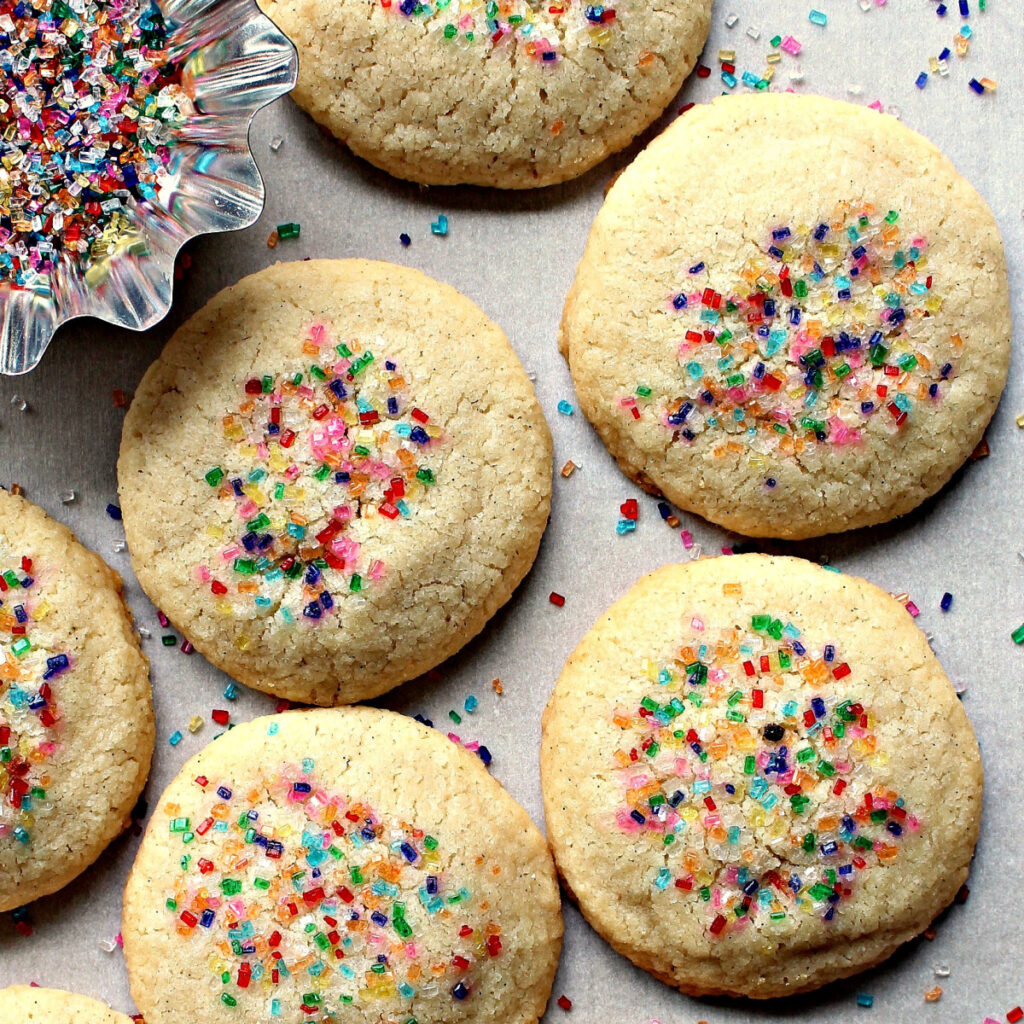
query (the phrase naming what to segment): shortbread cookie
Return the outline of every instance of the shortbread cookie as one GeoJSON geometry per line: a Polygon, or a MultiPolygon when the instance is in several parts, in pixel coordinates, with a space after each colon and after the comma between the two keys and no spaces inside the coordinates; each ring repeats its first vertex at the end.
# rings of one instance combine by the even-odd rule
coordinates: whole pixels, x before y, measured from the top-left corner
{"type": "Polygon", "coordinates": [[[121,597],[121,578],[96,555],[83,547],[68,529],[25,500],[0,489],[0,911],[9,910],[60,889],[92,864],[125,826],[147,779],[154,742],[154,721],[147,663],[133,631],[131,616],[121,597]]]}
{"type": "Polygon", "coordinates": [[[22,985],[0,989],[0,1024],[132,1024],[131,1018],[111,1010],[103,1004],[91,998],[59,990],[22,985]]]}
{"type": "Polygon", "coordinates": [[[293,39],[301,60],[295,100],[358,155],[394,175],[427,184],[475,184],[517,189],[543,186],[578,176],[628,143],[662,113],[695,63],[709,32],[711,0],[668,0],[657,7],[632,1],[601,6],[577,0],[426,0],[260,0],[260,6],[293,39]]]}
{"type": "Polygon", "coordinates": [[[666,567],[642,579],[600,619],[567,662],[543,718],[542,781],[548,829],[559,871],[587,919],[617,950],[665,982],[691,994],[772,997],[810,990],[875,965],[925,929],[965,882],[979,830],[983,773],[973,730],[942,668],[904,608],[874,585],[800,560],[744,554],[666,567]]]}
{"type": "Polygon", "coordinates": [[[501,330],[460,293],[413,270],[382,263],[327,260],[278,264],[222,292],[180,329],[142,381],[126,420],[118,469],[124,522],[135,571],[145,591],[202,654],[244,684],[292,699],[329,706],[372,697],[433,667],[462,647],[509,597],[535,559],[549,511],[552,467],[551,438],[531,384],[501,330]]]}
{"type": "Polygon", "coordinates": [[[727,97],[686,113],[644,151],[615,184],[597,218],[565,308],[561,336],[583,410],[627,475],[687,510],[746,535],[803,538],[875,524],[905,514],[941,488],[976,447],[997,405],[1009,368],[1010,322],[1006,266],[999,231],[985,202],[933,145],[886,114],[817,97],[786,94],[727,97]]]}
{"type": "Polygon", "coordinates": [[[132,993],[148,1024],[290,1024],[407,1022],[535,1024],[544,1011],[556,968],[563,929],[553,864],[543,836],[476,758],[440,733],[390,711],[351,708],[290,712],[240,725],[193,758],[161,796],[125,889],[123,935],[132,993]]]}

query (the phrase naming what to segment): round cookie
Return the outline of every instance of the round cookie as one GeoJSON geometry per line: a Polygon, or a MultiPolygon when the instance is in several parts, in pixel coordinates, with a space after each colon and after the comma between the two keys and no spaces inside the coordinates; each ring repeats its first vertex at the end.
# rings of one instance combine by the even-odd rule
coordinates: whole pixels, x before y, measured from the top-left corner
{"type": "Polygon", "coordinates": [[[292,699],[326,706],[373,697],[434,667],[469,641],[508,598],[533,564],[550,509],[552,441],[531,384],[502,332],[462,295],[414,270],[375,262],[324,260],[275,265],[220,293],[178,331],[141,383],[125,423],[118,472],[125,528],[135,571],[145,591],[202,654],[246,685],[292,699]]]}
{"type": "Polygon", "coordinates": [[[544,838],[523,811],[473,756],[441,734],[395,713],[366,708],[294,711],[241,725],[192,758],[164,793],[147,830],[125,890],[123,936],[132,993],[148,1024],[241,1024],[271,1020],[280,1024],[400,1021],[535,1023],[546,1007],[560,951],[562,925],[556,876],[544,838]]]}
{"type": "Polygon", "coordinates": [[[977,839],[982,802],[982,766],[972,728],[939,662],[903,607],[875,586],[797,559],[743,554],[669,566],[643,578],[597,622],[567,662],[544,715],[541,769],[547,828],[559,871],[588,921],[617,950],[653,975],[689,994],[768,998],[810,990],[875,965],[922,932],[964,883],[977,839]]]}
{"type": "Polygon", "coordinates": [[[499,5],[481,0],[423,3],[412,0],[260,0],[260,7],[291,37],[300,55],[299,79],[293,95],[298,103],[358,155],[395,176],[427,184],[470,184],[514,188],[538,187],[574,178],[626,145],[661,114],[695,64],[709,31],[712,0],[669,0],[656,8],[630,1],[601,7],[578,0],[508,0],[499,5]]]}
{"type": "Polygon", "coordinates": [[[85,870],[125,827],[147,779],[154,742],[154,722],[147,661],[133,632],[131,615],[122,598],[120,577],[64,527],[27,501],[0,488],[0,913],[57,891],[85,870]]]}
{"type": "Polygon", "coordinates": [[[0,989],[0,1024],[132,1024],[131,1018],[111,1010],[103,1004],[91,998],[59,990],[22,985],[0,989]]]}
{"type": "Polygon", "coordinates": [[[1005,260],[998,229],[985,202],[932,144],[885,114],[823,98],[786,94],[727,97],[688,112],[656,139],[618,179],[598,215],[564,310],[561,337],[582,408],[626,474],[687,510],[746,535],[803,538],[876,524],[906,513],[940,489],[976,447],[997,405],[1008,371],[1011,332],[1005,260]]]}

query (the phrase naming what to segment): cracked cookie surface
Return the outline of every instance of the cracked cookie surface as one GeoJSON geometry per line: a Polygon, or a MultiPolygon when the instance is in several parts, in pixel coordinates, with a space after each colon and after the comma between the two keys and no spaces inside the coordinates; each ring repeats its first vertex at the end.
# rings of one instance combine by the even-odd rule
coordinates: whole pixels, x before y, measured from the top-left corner
{"type": "Polygon", "coordinates": [[[771,997],[811,990],[874,965],[925,929],[964,883],[979,831],[983,781],[978,746],[962,706],[927,642],[901,605],[872,585],[797,559],[744,554],[667,567],[643,578],[599,620],[568,661],[544,715],[542,778],[548,831],[560,873],[589,921],[616,949],[664,981],[691,993],[771,997]]]}
{"type": "Polygon", "coordinates": [[[693,67],[709,33],[711,0],[668,0],[656,5],[630,0],[597,6],[577,0],[427,0],[261,0],[261,7],[294,41],[301,59],[294,99],[358,155],[394,175],[427,184],[470,184],[514,188],[545,186],[576,177],[632,140],[661,114],[693,67]]]}
{"type": "Polygon", "coordinates": [[[136,638],[118,574],[78,542],[70,530],[21,497],[0,489],[0,836],[0,911],[10,910],[59,890],[93,863],[126,826],[149,773],[155,730],[147,661],[136,638]]]}
{"type": "Polygon", "coordinates": [[[25,985],[16,985],[0,990],[0,1024],[95,1024],[132,1024],[131,1018],[110,1009],[98,1001],[88,997],[59,990],[25,985]]]}
{"type": "Polygon", "coordinates": [[[501,1020],[514,1024],[534,1024],[542,1014],[550,991],[561,944],[562,924],[554,868],[543,836],[476,758],[438,732],[392,712],[351,708],[295,712],[257,719],[227,733],[190,761],[160,799],[126,887],[123,933],[133,995],[150,1024],[279,1021],[283,1024],[428,1020],[440,1023],[501,1020]]]}
{"type": "Polygon", "coordinates": [[[533,563],[549,513],[552,469],[551,438],[530,382],[502,332],[462,295],[416,271],[382,263],[325,260],[276,265],[221,293],[177,332],[141,384],[125,423],[118,471],[124,523],[136,573],[148,594],[203,655],[246,685],[292,699],[329,706],[369,698],[427,671],[461,648],[507,600],[533,563]]]}
{"type": "Polygon", "coordinates": [[[876,524],[907,513],[941,488],[975,449],[998,403],[1008,371],[1011,332],[1005,256],[994,218],[982,199],[932,144],[884,114],[819,97],[759,95],[723,98],[686,114],[655,140],[617,180],[595,222],[564,309],[560,340],[584,411],[625,473],[685,509],[746,535],[803,538],[876,524]]]}

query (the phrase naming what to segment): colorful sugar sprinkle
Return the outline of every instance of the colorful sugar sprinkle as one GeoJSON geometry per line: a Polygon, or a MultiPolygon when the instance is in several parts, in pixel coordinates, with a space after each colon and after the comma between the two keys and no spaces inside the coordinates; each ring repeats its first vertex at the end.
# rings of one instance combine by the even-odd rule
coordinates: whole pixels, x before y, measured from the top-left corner
{"type": "Polygon", "coordinates": [[[47,793],[52,784],[49,768],[59,747],[60,713],[56,694],[61,677],[74,669],[70,653],[51,647],[44,622],[53,610],[43,592],[51,570],[37,565],[29,555],[14,556],[0,551],[0,842],[31,843],[36,812],[47,804],[47,793]]]}
{"type": "Polygon", "coordinates": [[[146,246],[138,227],[138,208],[156,199],[167,177],[176,132],[193,110],[181,84],[181,72],[168,51],[168,27],[155,3],[128,0],[113,6],[93,0],[40,0],[0,1],[0,59],[8,87],[0,102],[0,159],[6,169],[0,179],[0,281],[35,291],[49,292],[58,273],[83,274],[88,285],[98,284],[107,274],[109,258],[122,251],[145,252],[146,246]]]}
{"type": "Polygon", "coordinates": [[[412,400],[410,380],[396,361],[367,350],[359,354],[332,337],[328,325],[316,324],[309,329],[292,372],[254,376],[239,384],[239,405],[222,419],[222,432],[230,452],[223,464],[207,468],[202,477],[217,503],[206,534],[221,547],[215,564],[196,566],[195,579],[215,597],[215,609],[220,615],[271,616],[280,624],[316,623],[334,614],[339,601],[376,584],[388,570],[359,539],[413,520],[419,503],[438,480],[432,459],[444,443],[444,431],[412,400]]]}
{"type": "Polygon", "coordinates": [[[264,771],[258,780],[196,778],[203,799],[194,819],[184,815],[177,805],[168,805],[170,838],[181,843],[181,873],[165,896],[166,912],[181,939],[209,951],[212,1001],[292,1020],[333,1021],[349,1006],[369,1007],[390,1019],[413,999],[445,998],[461,1002],[473,997],[480,965],[502,955],[501,928],[487,917],[487,909],[452,871],[441,840],[412,823],[382,816],[364,802],[328,792],[317,777],[312,758],[264,771]]]}
{"type": "Polygon", "coordinates": [[[713,454],[795,455],[811,444],[851,445],[860,443],[868,431],[896,433],[914,416],[940,400],[956,373],[955,360],[963,340],[954,333],[945,344],[928,339],[920,324],[940,313],[943,303],[927,270],[926,239],[902,236],[895,210],[883,215],[869,207],[855,212],[846,207],[816,226],[776,226],[761,248],[722,289],[716,269],[698,260],[683,268],[684,285],[666,299],[666,306],[679,320],[679,386],[671,393],[623,396],[619,401],[626,416],[654,415],[679,443],[692,443],[702,436],[715,445],[713,454]]]}
{"type": "Polygon", "coordinates": [[[755,918],[766,929],[797,915],[812,914],[830,922],[855,891],[856,880],[877,865],[894,862],[904,836],[923,827],[898,793],[875,781],[873,770],[887,764],[871,709],[858,700],[858,675],[833,642],[813,647],[798,627],[769,611],[753,615],[746,627],[711,633],[699,611],[685,616],[682,643],[663,663],[648,661],[640,667],[652,687],[637,705],[617,708],[611,717],[623,736],[613,761],[622,786],[623,801],[616,813],[617,828],[659,848],[660,866],[651,875],[653,894],[669,889],[689,895],[702,910],[708,935],[721,936],[745,929],[755,918]]]}
{"type": "Polygon", "coordinates": [[[505,0],[500,4],[493,2],[455,3],[445,0],[380,0],[381,7],[393,11],[409,20],[426,24],[435,38],[450,46],[462,48],[485,47],[490,55],[507,54],[514,60],[515,47],[532,60],[546,65],[556,65],[569,47],[579,49],[590,47],[604,50],[611,41],[617,19],[615,7],[591,3],[586,0],[505,0]]]}

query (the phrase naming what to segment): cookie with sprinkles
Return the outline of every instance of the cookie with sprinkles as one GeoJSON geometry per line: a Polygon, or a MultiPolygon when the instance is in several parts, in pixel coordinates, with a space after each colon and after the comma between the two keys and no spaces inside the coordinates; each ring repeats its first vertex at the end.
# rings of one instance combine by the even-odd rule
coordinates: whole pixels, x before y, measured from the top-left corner
{"type": "Polygon", "coordinates": [[[132,1024],[131,1018],[110,1009],[102,1003],[92,998],[59,990],[25,985],[16,985],[0,990],[0,1022],[15,1024],[132,1024]]]}
{"type": "Polygon", "coordinates": [[[10,910],[62,888],[100,857],[110,842],[125,828],[147,778],[154,744],[154,723],[147,663],[133,631],[131,616],[122,598],[120,577],[77,541],[71,532],[28,501],[0,489],[0,911],[10,910]]]}
{"type": "Polygon", "coordinates": [[[177,332],[142,382],[126,419],[118,470],[124,522],[135,571],[145,591],[202,654],[245,684],[295,700],[330,706],[371,697],[430,669],[467,643],[512,593],[535,559],[550,507],[552,441],[531,384],[503,333],[469,299],[416,271],[382,263],[324,260],[275,265],[220,293],[177,332]]]}
{"type": "Polygon", "coordinates": [[[584,411],[626,474],[685,509],[746,535],[803,538],[877,524],[905,514],[942,488],[979,443],[1007,379],[1011,332],[1005,256],[997,225],[984,201],[932,144],[885,114],[826,99],[788,94],[727,97],[688,112],[652,143],[618,179],[597,217],[564,310],[560,340],[584,411]]]}
{"type": "Polygon", "coordinates": [[[943,669],[903,606],[870,583],[794,558],[741,555],[668,566],[642,579],[597,622],[567,662],[544,714],[541,769],[548,832],[559,871],[587,919],[614,948],[663,981],[690,994],[767,998],[807,991],[877,964],[926,929],[964,884],[979,832],[983,779],[978,745],[969,721],[943,669]]]}
{"type": "Polygon", "coordinates": [[[287,712],[238,726],[193,758],[165,791],[151,820],[125,890],[123,936],[133,996],[148,1024],[300,1024],[346,1024],[419,1021],[535,1023],[543,1013],[550,992],[561,945],[562,925],[554,866],[542,834],[475,757],[433,730],[396,713],[365,708],[287,712]]]}
{"type": "Polygon", "coordinates": [[[395,176],[427,184],[470,184],[512,188],[540,187],[576,177],[627,144],[662,114],[695,64],[709,31],[712,0],[668,0],[655,8],[635,0],[597,4],[573,0],[260,0],[260,7],[291,37],[300,55],[299,80],[293,96],[300,105],[358,155],[395,176]]]}

